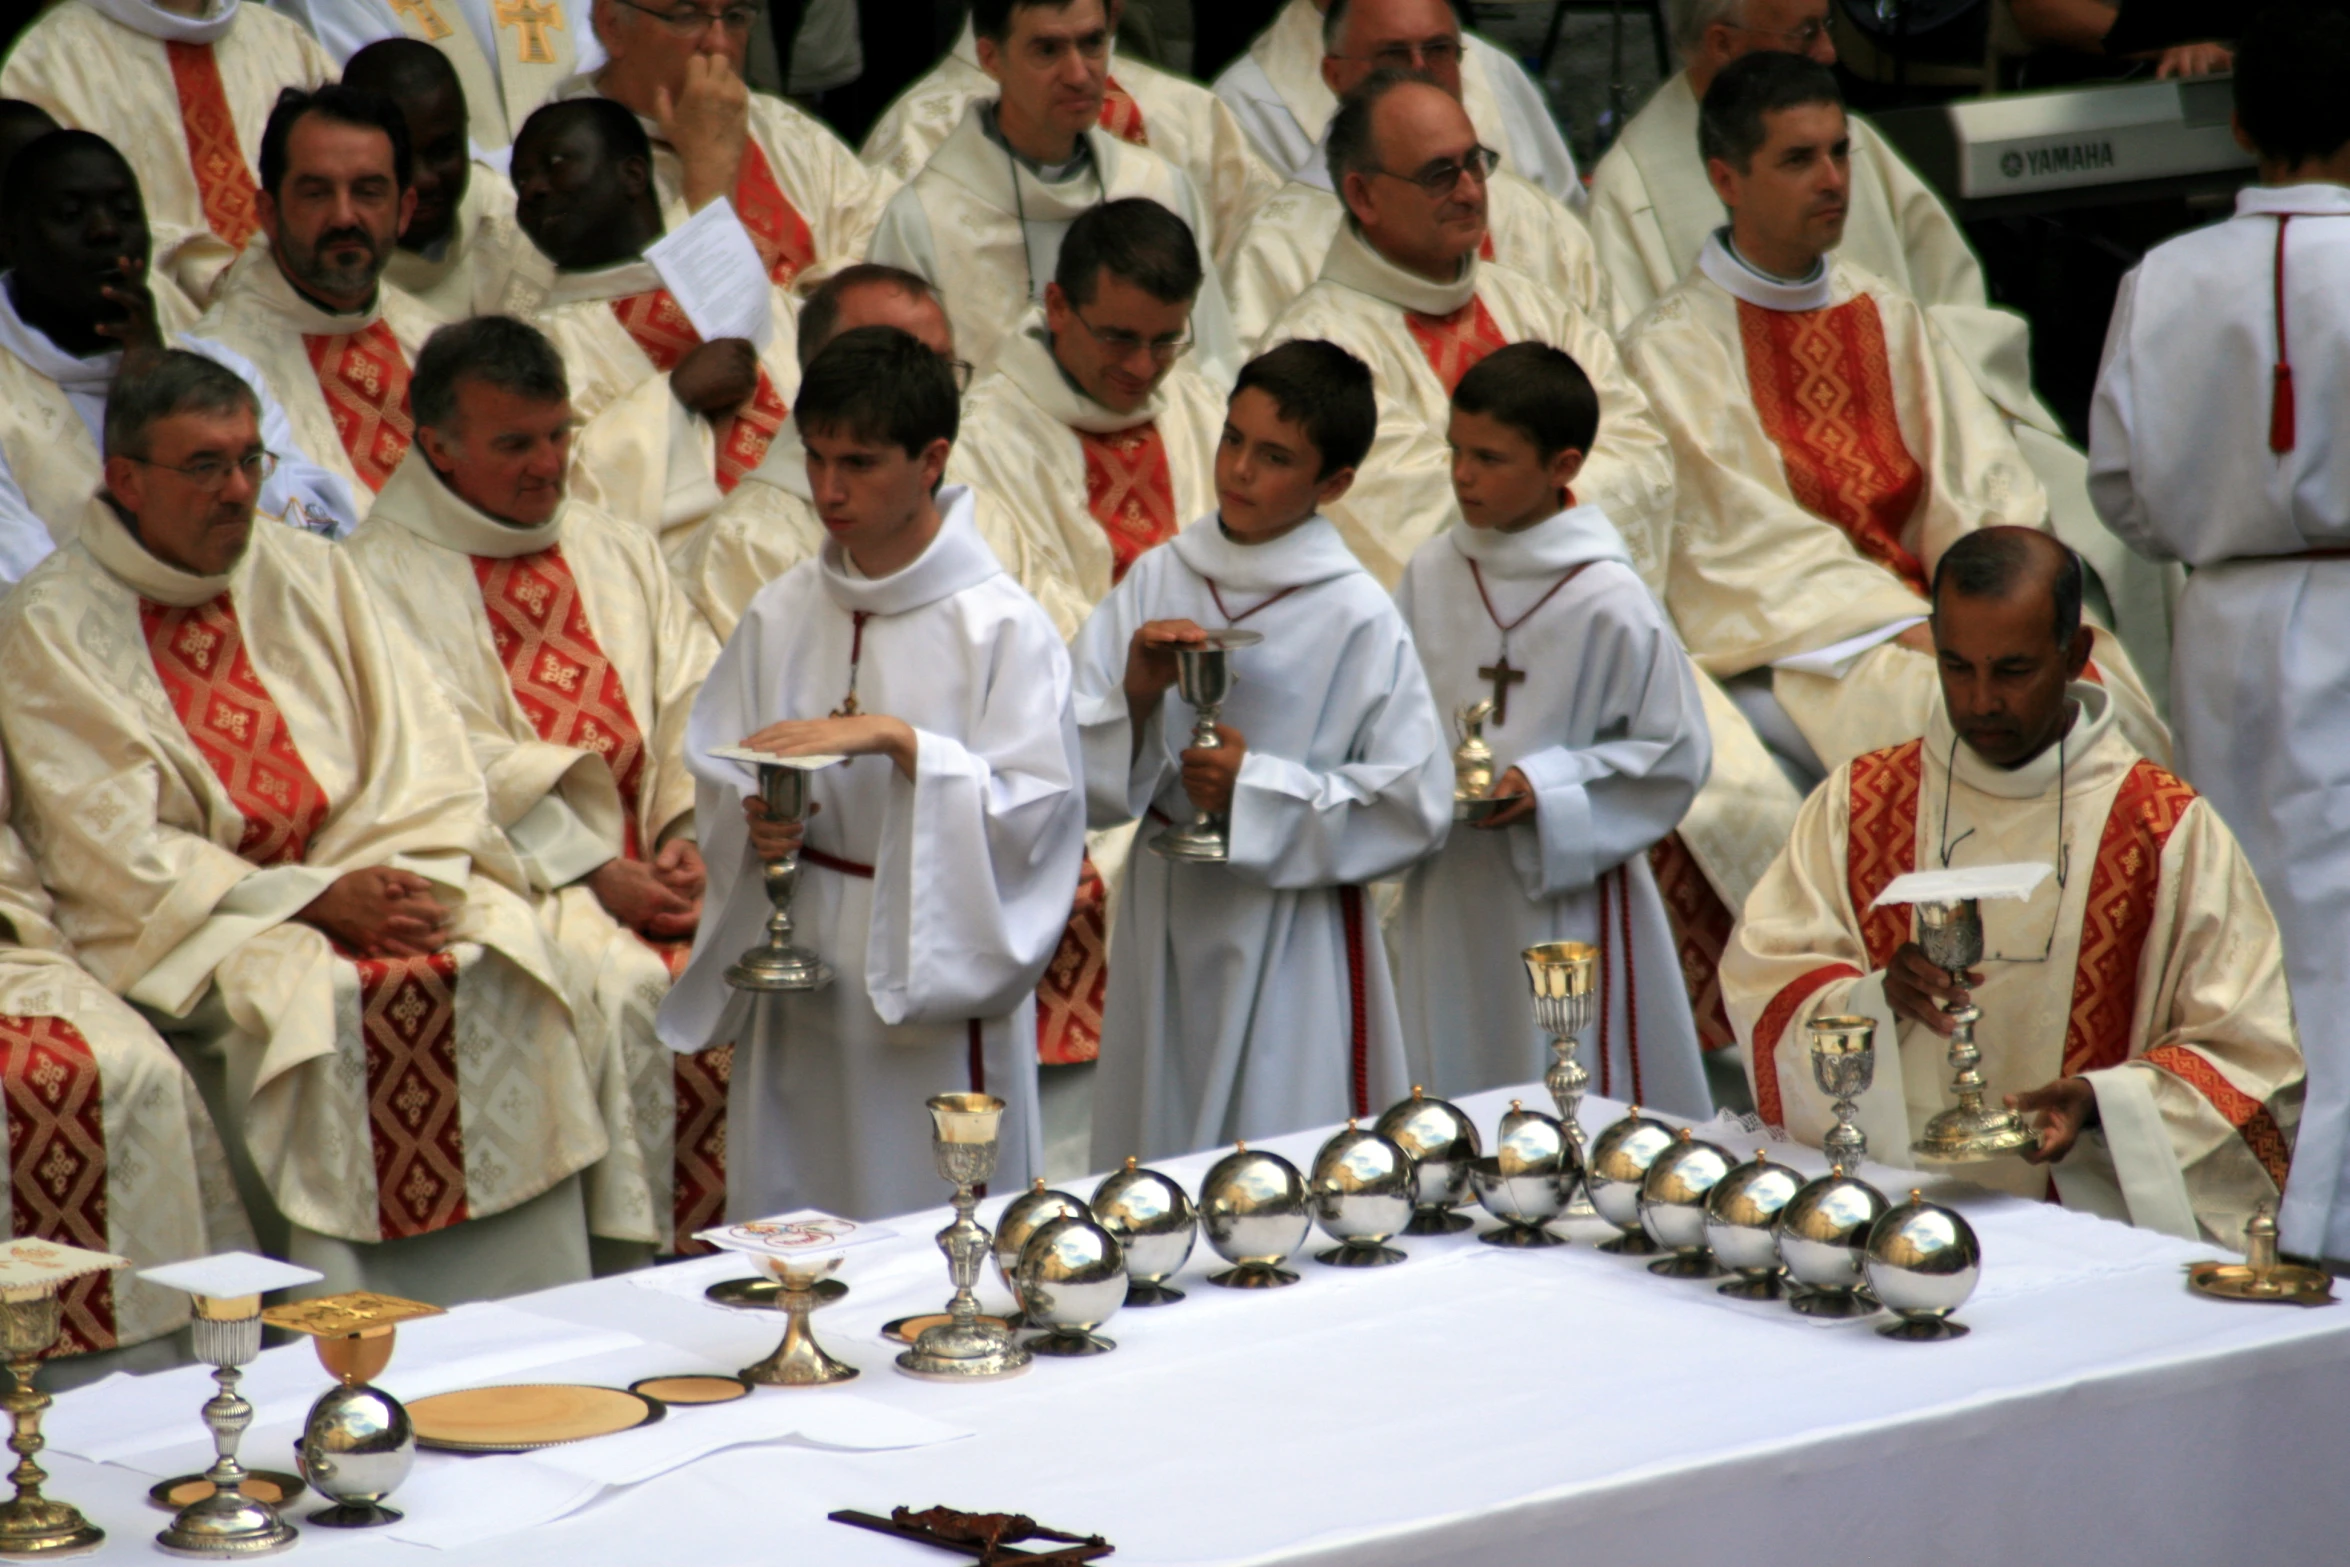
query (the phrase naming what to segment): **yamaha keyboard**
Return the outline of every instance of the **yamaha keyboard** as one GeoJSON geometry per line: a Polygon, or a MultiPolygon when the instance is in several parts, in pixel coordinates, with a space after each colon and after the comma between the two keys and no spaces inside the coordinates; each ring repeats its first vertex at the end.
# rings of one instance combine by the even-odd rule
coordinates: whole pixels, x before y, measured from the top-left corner
{"type": "Polygon", "coordinates": [[[1872,121],[1929,182],[1968,216],[2230,190],[2251,180],[2254,159],[2232,139],[2232,82],[2224,77],[2105,84],[1955,101],[1943,106],[1888,111],[1872,121]]]}

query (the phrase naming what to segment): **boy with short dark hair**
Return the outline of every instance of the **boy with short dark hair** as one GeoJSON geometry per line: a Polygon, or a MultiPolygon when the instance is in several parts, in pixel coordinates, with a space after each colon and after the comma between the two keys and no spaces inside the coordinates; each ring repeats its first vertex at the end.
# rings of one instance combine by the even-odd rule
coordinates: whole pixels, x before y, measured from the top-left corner
{"type": "Polygon", "coordinates": [[[957,393],[947,362],[896,327],[868,327],[842,334],[808,368],[795,410],[826,546],[758,593],[708,676],[685,737],[709,882],[693,957],[660,1011],[663,1041],[687,1052],[738,1039],[730,1093],[729,1215],[737,1220],[811,1205],[861,1219],[908,1211],[936,1201],[923,1100],[962,1088],[1005,1099],[998,1179],[1013,1187],[1042,1172],[1032,993],[1067,918],[1082,849],[1083,809],[1067,655],[1052,625],[977,536],[967,489],[938,487],[959,422],[957,393]],[[759,869],[797,854],[801,871],[792,908],[797,939],[832,967],[827,989],[753,997],[726,984],[725,969],[762,940],[770,906],[759,869]],[[782,756],[845,755],[847,763],[814,773],[805,826],[768,818],[754,767],[711,754],[738,745],[782,756]]]}
{"type": "Polygon", "coordinates": [[[1449,816],[1450,772],[1440,725],[1401,615],[1343,544],[1321,509],[1344,494],[1370,445],[1377,415],[1367,366],[1326,341],[1286,342],[1244,368],[1230,401],[1215,464],[1218,510],[1139,558],[1081,632],[1073,652],[1094,825],[1145,817],[1143,844],[1202,810],[1225,818],[1226,861],[1194,864],[1138,851],[1129,867],[1113,953],[1095,1117],[1094,1158],[1103,1167],[1129,1155],[1152,1158],[1375,1112],[1408,1089],[1403,1043],[1384,951],[1361,885],[1397,873],[1441,842],[1449,816]],[[1234,678],[1213,750],[1189,746],[1195,713],[1176,688],[1176,650],[1233,627],[1264,636],[1228,654],[1234,678]]]}
{"type": "Polygon", "coordinates": [[[1532,1014],[1519,952],[1536,943],[1577,940],[1600,949],[1603,1008],[1582,1055],[1598,1091],[1698,1117],[1713,1108],[1672,935],[1646,852],[1675,827],[1707,774],[1711,748],[1697,685],[1685,654],[1600,507],[1576,504],[1571,488],[1599,422],[1596,392],[1577,362],[1549,345],[1522,343],[1498,350],[1464,376],[1454,393],[1449,435],[1461,522],[1416,551],[1396,594],[1440,708],[1462,726],[1474,719],[1493,752],[1493,800],[1411,873],[1394,933],[1399,996],[1414,1078],[1449,1096],[1538,1077],[1548,1056],[1532,1014]]]}

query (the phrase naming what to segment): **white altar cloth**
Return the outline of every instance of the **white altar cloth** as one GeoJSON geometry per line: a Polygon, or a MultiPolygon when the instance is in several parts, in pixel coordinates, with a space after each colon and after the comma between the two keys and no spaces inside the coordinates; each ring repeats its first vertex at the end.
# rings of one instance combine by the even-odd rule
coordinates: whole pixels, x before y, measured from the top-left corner
{"type": "MultiPolygon", "coordinates": [[[[1966,1340],[1921,1346],[1880,1339],[1875,1321],[1820,1324],[1776,1304],[1738,1302],[1588,1246],[1510,1252],[1461,1238],[1405,1239],[1409,1263],[1347,1272],[1300,1260],[1301,1285],[1273,1292],[1222,1292],[1203,1277],[1221,1264],[1203,1243],[1178,1279],[1188,1300],[1112,1319],[1113,1355],[1051,1362],[993,1386],[943,1387],[898,1376],[879,1324],[945,1299],[944,1264],[929,1241],[946,1210],[892,1221],[902,1238],[856,1252],[842,1270],[853,1294],[815,1319],[825,1346],[866,1373],[840,1390],[756,1392],[749,1401],[808,1407],[790,1444],[728,1445],[644,1482],[573,1495],[562,1482],[634,1473],[577,1447],[512,1504],[555,1520],[479,1539],[436,1511],[487,1506],[472,1461],[432,1454],[394,1504],[412,1509],[407,1538],[305,1529],[294,1558],[331,1563],[551,1567],[664,1562],[950,1567],[948,1554],[827,1522],[828,1511],[934,1505],[1020,1513],[1114,1541],[1113,1567],[1211,1563],[1396,1564],[1585,1561],[1970,1563],[1991,1558],[2146,1564],[2341,1558],[2350,1526],[2338,1455],[2350,1433],[2350,1308],[2243,1307],[2191,1297],[2180,1265],[2213,1251],[2045,1205],[1958,1189],[1987,1257],[1966,1340]]],[[[750,1271],[740,1258],[713,1258],[521,1298],[508,1307],[638,1342],[482,1379],[625,1381],[657,1371],[739,1367],[774,1347],[780,1319],[708,1306],[700,1288],[750,1271]]],[[[162,1515],[142,1501],[160,1457],[98,1465],[58,1450],[42,1454],[53,1484],[110,1532],[98,1560],[149,1560],[162,1515]]],[[[405,1329],[389,1385],[439,1383],[440,1351],[427,1324],[405,1329]]],[[[60,1396],[53,1424],[86,1431],[79,1404],[124,1397],[121,1382],[60,1396]]],[[[255,1427],[247,1462],[283,1468],[289,1428],[255,1427]]],[[[1545,1104],[1535,1086],[1463,1101],[1488,1136],[1511,1095],[1545,1104]]],[[[1871,1166],[1864,1173],[1896,1199],[1924,1178],[1871,1166]]],[[[1263,1143],[1306,1165],[1321,1133],[1263,1143]]],[[[1193,1189],[1214,1154],[1162,1163],[1193,1189]]],[[[177,1435],[190,1412],[176,1391],[154,1414],[177,1435]]],[[[266,1354],[254,1380],[282,1381],[274,1358],[312,1355],[300,1345],[266,1354]]],[[[1816,1152],[1773,1143],[1773,1157],[1816,1171],[1816,1152]]],[[[1584,1118],[1594,1132],[1621,1110],[1594,1098],[1584,1118]]],[[[679,1408],[667,1420],[677,1430],[720,1411],[679,1408]]],[[[452,1359],[483,1347],[450,1333],[452,1359]]]]}

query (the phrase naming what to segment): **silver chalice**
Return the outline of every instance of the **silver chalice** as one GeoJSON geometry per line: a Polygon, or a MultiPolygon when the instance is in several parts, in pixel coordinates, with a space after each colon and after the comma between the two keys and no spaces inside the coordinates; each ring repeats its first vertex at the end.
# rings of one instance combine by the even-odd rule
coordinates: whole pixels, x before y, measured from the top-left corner
{"type": "Polygon", "coordinates": [[[1810,1055],[1815,1084],[1832,1099],[1836,1125],[1822,1140],[1821,1147],[1831,1163],[1857,1170],[1867,1153],[1867,1138],[1854,1123],[1857,1098],[1872,1086],[1875,1062],[1875,1020],[1863,1016],[1838,1015],[1816,1018],[1808,1024],[1810,1055]]]}
{"type": "MultiPolygon", "coordinates": [[[[1955,1074],[1951,1087],[1958,1104],[1935,1114],[1912,1146],[1912,1155],[1924,1162],[1942,1164],[1979,1162],[2032,1147],[2037,1140],[2021,1116],[2009,1110],[1986,1108],[1987,1085],[1978,1070],[1981,1058],[1973,1033],[1982,1011],[1970,1001],[1945,1005],[1944,1010],[1956,1023],[1947,1058],[1955,1074]]],[[[1916,903],[1919,943],[1928,960],[1958,983],[1984,953],[1984,935],[1978,902],[1972,899],[1916,903]]]]}
{"type": "Polygon", "coordinates": [[[938,1244],[948,1258],[954,1291],[947,1321],[927,1327],[895,1363],[906,1374],[931,1380],[964,1381],[998,1378],[1025,1371],[1031,1363],[1030,1350],[1014,1342],[1005,1328],[980,1320],[975,1287],[989,1248],[989,1232],[974,1219],[978,1188],[994,1173],[1004,1100],[985,1094],[957,1093],[934,1096],[926,1102],[932,1121],[932,1144],[937,1172],[954,1186],[954,1221],[938,1235],[938,1244]]]}
{"type": "MultiPolygon", "coordinates": [[[[744,952],[726,971],[725,980],[735,988],[756,993],[808,992],[823,988],[831,979],[831,970],[816,953],[795,943],[791,907],[800,875],[800,854],[795,851],[778,860],[762,863],[762,880],[771,907],[762,944],[744,952]]],[[[741,747],[712,748],[711,756],[756,767],[762,799],[772,820],[797,824],[806,820],[813,773],[843,760],[840,756],[780,757],[741,747]]]]}
{"type": "Polygon", "coordinates": [[[1553,1059],[1543,1081],[1557,1108],[1558,1120],[1573,1149],[1574,1183],[1568,1187],[1568,1216],[1581,1218],[1596,1211],[1582,1184],[1589,1154],[1580,1120],[1580,1107],[1591,1077],[1577,1058],[1580,1036],[1595,1017],[1599,954],[1597,948],[1581,942],[1551,942],[1527,948],[1522,954],[1533,995],[1537,1021],[1549,1038],[1553,1059]]]}
{"type": "MultiPolygon", "coordinates": [[[[1217,731],[1221,708],[1236,681],[1229,653],[1262,642],[1261,632],[1230,628],[1207,630],[1203,644],[1171,648],[1177,663],[1179,692],[1197,714],[1188,749],[1217,749],[1222,746],[1217,731]]],[[[1221,864],[1228,859],[1227,823],[1223,814],[1197,810],[1191,823],[1162,829],[1148,844],[1152,851],[1166,858],[1183,862],[1221,864]]]]}

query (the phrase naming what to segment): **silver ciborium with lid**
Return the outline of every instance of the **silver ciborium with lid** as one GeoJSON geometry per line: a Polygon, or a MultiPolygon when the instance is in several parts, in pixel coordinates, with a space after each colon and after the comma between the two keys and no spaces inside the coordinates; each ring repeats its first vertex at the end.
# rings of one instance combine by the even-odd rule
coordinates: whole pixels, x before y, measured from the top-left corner
{"type": "Polygon", "coordinates": [[[1471,1162],[1471,1183],[1480,1201],[1502,1224],[1478,1237],[1485,1244],[1516,1248],[1552,1247],[1568,1243],[1545,1225],[1565,1212],[1580,1173],[1576,1150],[1557,1120],[1513,1100],[1498,1129],[1494,1154],[1471,1162]]]}
{"type": "MultiPolygon", "coordinates": [[[[1946,1164],[1980,1162],[2031,1147],[2038,1141],[2021,1116],[2007,1109],[1986,1107],[1987,1085],[1979,1070],[1981,1056],[1973,1032],[1982,1014],[1971,998],[1961,1003],[1945,1003],[1943,1009],[1957,1025],[1950,1039],[1948,1060],[1955,1073],[1951,1087],[1958,1104],[1935,1114],[1912,1146],[1912,1156],[1927,1163],[1946,1164]]],[[[1984,957],[1984,935],[1979,903],[1973,898],[1915,903],[1919,944],[1929,961],[1949,975],[1953,984],[1963,984],[1966,973],[1984,957]]]]}
{"type": "Polygon", "coordinates": [[[1649,1255],[1659,1249],[1643,1227],[1637,1205],[1649,1165],[1675,1141],[1674,1131],[1663,1122],[1642,1114],[1635,1104],[1618,1120],[1602,1130],[1593,1141],[1584,1183],[1599,1216],[1621,1233],[1600,1245],[1599,1250],[1622,1255],[1649,1255]]]}
{"type": "Polygon", "coordinates": [[[1311,1228],[1310,1196],[1305,1176],[1283,1156],[1239,1143],[1203,1177],[1198,1210],[1211,1247],[1234,1267],[1209,1276],[1209,1283],[1228,1288],[1253,1289],[1284,1287],[1298,1282],[1300,1275],[1280,1266],[1298,1251],[1311,1228]]]}
{"type": "Polygon", "coordinates": [[[1588,1151],[1579,1113],[1591,1077],[1577,1058],[1580,1036],[1595,1017],[1599,952],[1588,943],[1561,941],[1527,947],[1522,954],[1533,995],[1537,1022],[1550,1038],[1553,1060],[1543,1080],[1557,1108],[1558,1121],[1572,1147],[1573,1174],[1566,1213],[1577,1218],[1595,1211],[1581,1184],[1588,1165],[1588,1151]]]}
{"type": "Polygon", "coordinates": [[[1027,1326],[1047,1330],[1026,1344],[1033,1353],[1057,1357],[1083,1357],[1109,1352],[1117,1345],[1095,1331],[1124,1304],[1128,1291],[1128,1269],[1119,1241],[1083,1210],[1050,1219],[1031,1232],[1014,1272],[1027,1326]]]}
{"type": "Polygon", "coordinates": [[[1920,1190],[1912,1188],[1906,1201],[1879,1216],[1867,1237],[1863,1268],[1870,1292],[1899,1319],[1877,1330],[1885,1337],[1914,1342],[1944,1341],[1966,1335],[1968,1327],[1949,1318],[1971,1295],[1981,1274],[1981,1252],[1978,1238],[1965,1218],[1953,1209],[1924,1199],[1920,1190]]]}
{"type": "Polygon", "coordinates": [[[1316,1254],[1316,1260],[1327,1265],[1355,1268],[1380,1266],[1403,1262],[1408,1254],[1384,1243],[1403,1229],[1413,1215],[1418,1176],[1411,1156],[1392,1139],[1376,1131],[1363,1129],[1352,1118],[1318,1150],[1308,1178],[1315,1216],[1322,1228],[1342,1244],[1316,1254]]]}
{"type": "Polygon", "coordinates": [[[1791,1167],[1771,1160],[1765,1150],[1757,1149],[1754,1160],[1730,1171],[1708,1192],[1705,1225],[1707,1240],[1717,1260],[1739,1276],[1717,1287],[1719,1293],[1741,1299],[1770,1300],[1782,1298],[1785,1267],[1779,1255],[1775,1231],[1778,1216],[1804,1182],[1803,1176],[1791,1167]]]}
{"type": "Polygon", "coordinates": [[[1373,1129],[1396,1142],[1414,1160],[1417,1187],[1415,1212],[1401,1233],[1408,1236],[1442,1235],[1472,1228],[1472,1220],[1455,1211],[1469,1199],[1469,1166],[1482,1152],[1482,1139],[1473,1121],[1449,1101],[1426,1096],[1423,1086],[1415,1085],[1410,1098],[1396,1103],[1380,1116],[1373,1129]]]}
{"type": "MultiPolygon", "coordinates": [[[[1025,1314],[1025,1304],[1017,1278],[1019,1265],[1029,1239],[1047,1223],[1062,1217],[1089,1215],[1088,1207],[1072,1195],[1049,1188],[1042,1176],[1034,1178],[1031,1189],[1012,1199],[997,1216],[991,1250],[999,1278],[1013,1298],[1018,1312],[1025,1314]]],[[[1015,1328],[1033,1325],[1016,1316],[1009,1325],[1015,1328]]]]}
{"type": "Polygon", "coordinates": [[[1184,1292],[1166,1283],[1187,1261],[1197,1240],[1198,1216],[1182,1186],[1160,1172],[1140,1167],[1131,1155],[1096,1187],[1090,1202],[1091,1214],[1124,1248],[1128,1279],[1127,1308],[1147,1307],[1184,1300],[1184,1292]]]}
{"type": "Polygon", "coordinates": [[[1779,1214],[1775,1233],[1779,1252],[1797,1289],[1789,1304],[1804,1315],[1832,1318],[1862,1316],[1879,1309],[1877,1302],[1863,1291],[1865,1280],[1862,1268],[1870,1229],[1890,1205],[1880,1191],[1837,1166],[1799,1188],[1779,1214]]]}
{"type": "MultiPolygon", "coordinates": [[[[1202,643],[1168,647],[1176,661],[1178,690],[1195,711],[1196,718],[1188,749],[1219,750],[1222,744],[1217,732],[1221,709],[1235,682],[1230,652],[1261,643],[1263,634],[1248,629],[1206,629],[1202,643]]],[[[1222,864],[1228,860],[1227,820],[1223,814],[1199,810],[1189,824],[1167,827],[1150,840],[1149,848],[1162,857],[1183,862],[1222,864]]]]}
{"type": "Polygon", "coordinates": [[[1673,1253],[1649,1263],[1650,1271],[1660,1276],[1699,1279],[1719,1277],[1723,1271],[1710,1250],[1705,1222],[1708,1195],[1735,1166],[1735,1158],[1719,1146],[1693,1137],[1688,1128],[1681,1128],[1672,1143],[1650,1165],[1644,1177],[1637,1205],[1642,1225],[1653,1240],[1673,1253]]]}

